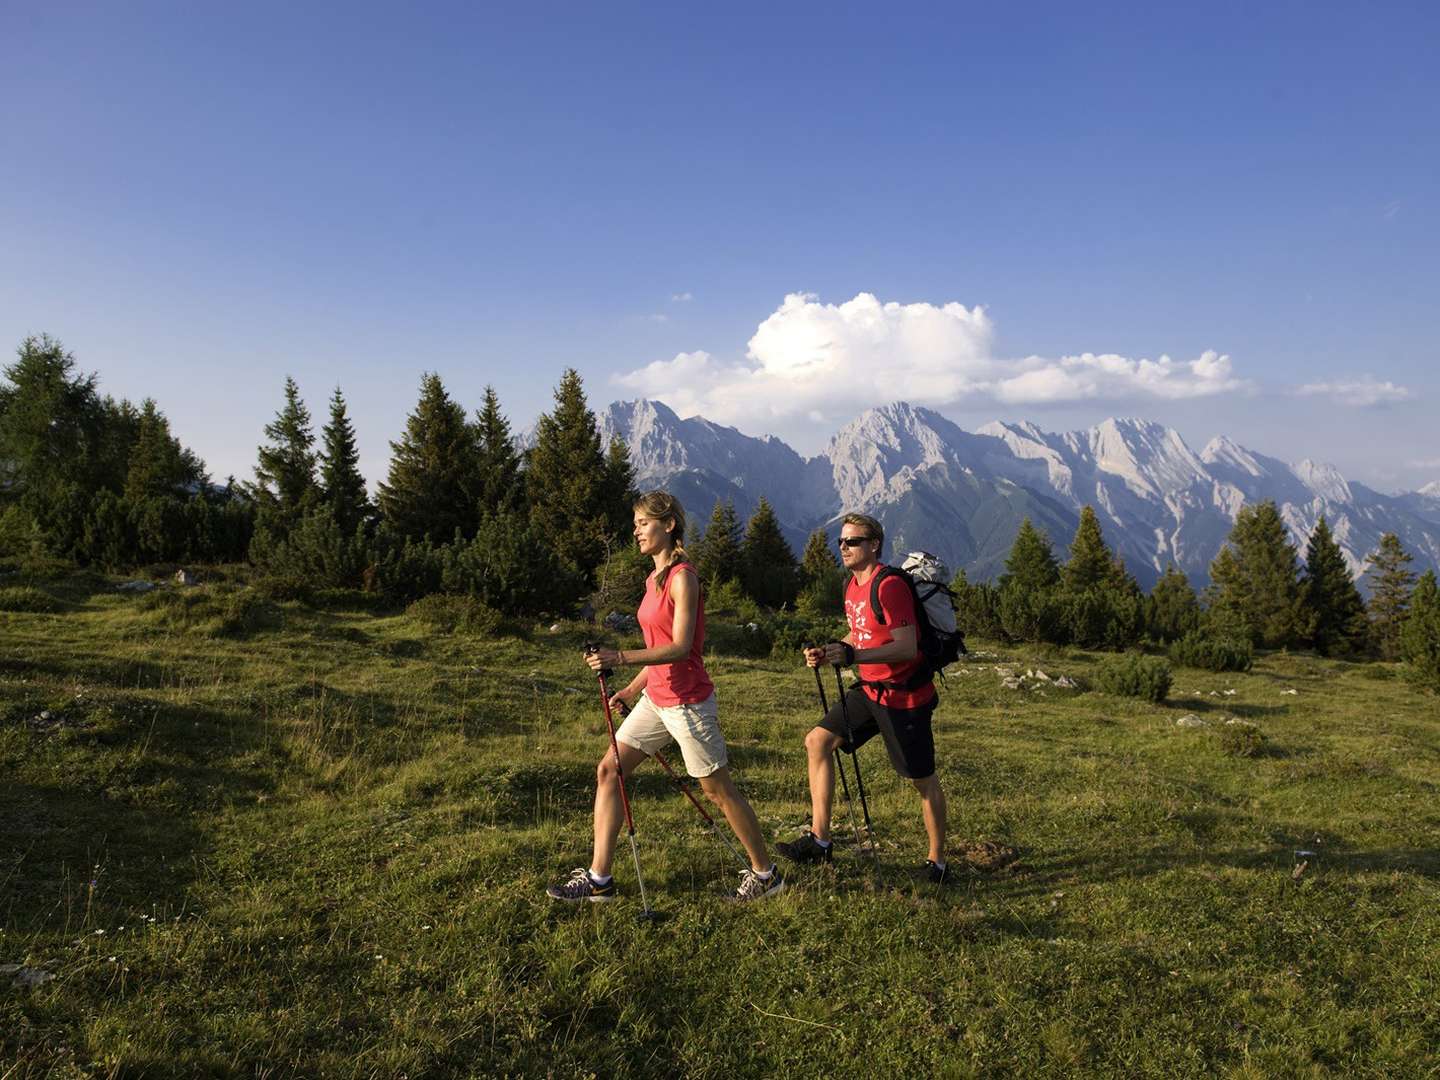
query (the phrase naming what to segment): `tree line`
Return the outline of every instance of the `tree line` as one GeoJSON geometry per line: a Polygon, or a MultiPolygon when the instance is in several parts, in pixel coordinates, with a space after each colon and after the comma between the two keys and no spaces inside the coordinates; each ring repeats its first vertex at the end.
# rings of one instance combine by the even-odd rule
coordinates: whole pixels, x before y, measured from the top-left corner
{"type": "MultiPolygon", "coordinates": [[[[113,570],[148,564],[250,562],[270,574],[316,587],[363,588],[405,601],[438,592],[467,594],[508,616],[634,608],[648,568],[629,537],[634,485],[627,447],[618,437],[605,445],[576,370],[565,371],[526,451],[520,451],[492,386],[473,416],[428,372],[372,502],[359,469],[355,433],[341,388],[334,388],[320,435],[295,381],[285,379],[281,407],[263,430],[252,483],[213,484],[199,458],[179,443],[153,399],[134,404],[99,395],[97,375],[83,374],[58,341],[43,335],[22,342],[0,388],[0,555],[52,557],[113,570]]],[[[1312,531],[1302,564],[1272,501],[1242,508],[1201,595],[1173,565],[1147,596],[1105,541],[1094,509],[1085,507],[1063,564],[1045,535],[1025,519],[997,582],[971,584],[962,571],[952,585],[966,632],[1002,640],[1124,650],[1142,643],[1198,649],[1308,648],[1327,656],[1401,658],[1440,672],[1440,608],[1433,571],[1418,579],[1397,536],[1388,533],[1366,564],[1372,598],[1365,603],[1323,516],[1312,531]]],[[[826,533],[816,530],[797,560],[764,497],[743,527],[732,502],[719,500],[689,549],[712,598],[712,609],[790,609],[821,618],[839,613],[844,576],[826,533]]]]}

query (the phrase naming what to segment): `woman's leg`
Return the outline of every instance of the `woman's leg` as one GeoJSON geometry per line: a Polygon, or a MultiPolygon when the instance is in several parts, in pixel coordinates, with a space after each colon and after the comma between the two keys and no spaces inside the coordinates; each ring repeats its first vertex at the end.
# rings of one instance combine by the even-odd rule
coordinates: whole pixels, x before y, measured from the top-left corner
{"type": "Polygon", "coordinates": [[[758,820],[752,808],[735,786],[728,767],[722,766],[708,776],[699,779],[700,785],[711,802],[721,809],[735,834],[747,852],[753,869],[762,874],[770,870],[773,864],[765,845],[758,820]]]}
{"type": "MultiPolygon", "coordinates": [[[[624,819],[624,810],[618,787],[614,753],[608,749],[596,768],[596,792],[594,808],[594,845],[590,869],[592,873],[603,878],[611,874],[615,842],[624,819]]],[[[632,775],[634,770],[647,756],[644,752],[621,741],[619,747],[621,765],[627,778],[632,775]]]]}

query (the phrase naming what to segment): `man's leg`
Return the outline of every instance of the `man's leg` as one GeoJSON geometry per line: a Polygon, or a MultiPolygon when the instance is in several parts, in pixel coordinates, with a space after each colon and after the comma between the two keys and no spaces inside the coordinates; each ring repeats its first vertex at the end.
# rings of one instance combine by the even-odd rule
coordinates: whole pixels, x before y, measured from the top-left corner
{"type": "Polygon", "coordinates": [[[805,740],[810,794],[812,802],[812,831],[817,840],[830,841],[831,811],[835,784],[834,753],[843,742],[843,737],[817,725],[807,735],[805,740]]]}
{"type": "Polygon", "coordinates": [[[922,811],[929,844],[929,860],[936,865],[945,865],[946,801],[937,773],[933,773],[924,779],[910,780],[922,799],[922,811]]]}

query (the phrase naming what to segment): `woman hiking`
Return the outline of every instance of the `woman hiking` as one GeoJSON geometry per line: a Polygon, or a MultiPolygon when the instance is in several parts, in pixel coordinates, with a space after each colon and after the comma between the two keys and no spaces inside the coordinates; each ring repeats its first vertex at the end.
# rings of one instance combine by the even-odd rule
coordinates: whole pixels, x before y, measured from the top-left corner
{"type": "MultiPolygon", "coordinates": [[[[698,576],[684,549],[685,514],[679,499],[661,490],[642,495],[633,506],[634,535],[640,552],[655,561],[637,615],[646,646],[642,650],[600,648],[584,656],[594,671],[626,665],[642,666],[633,681],[610,697],[611,709],[631,708],[616,734],[621,767],[627,779],[641,762],[673,741],[678,743],[688,774],[697,779],[706,796],[720,808],[751,861],[733,897],[737,900],[753,900],[781,893],[786,884],[768,854],[755,813],[735,786],[730,774],[725,743],[719,727],[715,690],[701,660],[705,629],[703,595],[698,576]]],[[[611,875],[614,847],[623,818],[614,753],[607,750],[597,766],[594,812],[594,844],[590,866],[575,869],[567,879],[546,889],[551,898],[565,902],[610,901],[618,892],[611,875]]]]}

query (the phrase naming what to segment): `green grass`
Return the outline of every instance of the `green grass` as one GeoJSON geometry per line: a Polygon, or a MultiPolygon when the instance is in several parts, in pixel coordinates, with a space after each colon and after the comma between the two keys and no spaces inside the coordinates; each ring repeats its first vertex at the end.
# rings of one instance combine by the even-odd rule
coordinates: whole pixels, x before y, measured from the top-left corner
{"type": "MultiPolygon", "coordinates": [[[[1093,680],[1100,654],[993,652],[954,670],[937,716],[938,752],[956,841],[996,840],[1019,848],[1020,864],[937,891],[906,876],[924,853],[918,800],[873,745],[862,752],[887,889],[872,890],[867,864],[842,841],[834,869],[794,869],[784,897],[740,909],[720,899],[735,881],[729,855],[657,770],[640,773],[634,801],[643,870],[662,923],[640,926],[627,845],[616,862],[625,902],[573,910],[548,903],[543,885],[587,859],[594,764],[607,745],[596,688],[579,656],[585,628],[490,640],[358,606],[239,600],[227,585],[182,602],[114,593],[95,583],[46,585],[64,604],[0,616],[0,960],[55,976],[25,989],[0,976],[0,1077],[628,1075],[1435,1076],[1440,1032],[1440,709],[1381,667],[1270,654],[1244,675],[1179,671],[1165,704],[1046,688],[1003,689],[997,665],[1093,680]],[[1227,756],[1218,731],[1229,716],[1255,723],[1266,739],[1257,757],[1227,756]],[[1211,724],[1178,728],[1187,713],[1211,724]]],[[[712,658],[737,777],[772,840],[789,836],[807,814],[801,738],[819,713],[810,674],[789,662],[712,658]]]]}

